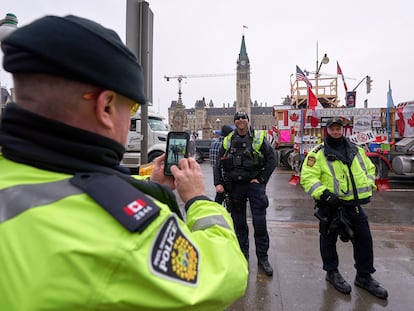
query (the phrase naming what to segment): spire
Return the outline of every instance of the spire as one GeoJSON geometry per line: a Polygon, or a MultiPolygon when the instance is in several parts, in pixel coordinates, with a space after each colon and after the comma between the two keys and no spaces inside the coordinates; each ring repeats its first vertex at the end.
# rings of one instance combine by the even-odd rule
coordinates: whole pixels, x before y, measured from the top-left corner
{"type": "Polygon", "coordinates": [[[239,58],[247,58],[248,56],[247,57],[247,52],[245,42],[245,37],[243,33],[242,37],[242,41],[240,51],[239,58]]]}
{"type": "Polygon", "coordinates": [[[251,107],[250,88],[250,63],[249,58],[247,54],[244,33],[242,37],[240,52],[238,56],[237,64],[236,97],[236,111],[242,111],[247,112],[248,115],[251,115],[250,111],[251,107]]]}

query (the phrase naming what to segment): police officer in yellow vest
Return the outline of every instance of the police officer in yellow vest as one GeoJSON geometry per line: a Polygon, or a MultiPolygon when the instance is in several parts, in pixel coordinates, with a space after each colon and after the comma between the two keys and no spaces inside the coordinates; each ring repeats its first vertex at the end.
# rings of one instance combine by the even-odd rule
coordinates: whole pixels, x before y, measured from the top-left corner
{"type": "Polygon", "coordinates": [[[266,132],[256,130],[252,131],[249,125],[249,118],[246,112],[237,112],[234,116],[234,123],[237,129],[224,138],[222,146],[219,150],[219,154],[214,176],[215,180],[216,192],[222,193],[226,186],[226,191],[230,193],[232,203],[231,214],[240,246],[247,259],[249,256],[249,247],[248,228],[246,216],[246,204],[248,199],[251,208],[252,218],[256,248],[256,253],[259,267],[269,276],[273,276],[273,270],[271,265],[268,260],[269,238],[266,221],[266,210],[269,204],[268,198],[266,194],[266,185],[277,164],[275,152],[273,148],[265,138],[266,132]],[[220,169],[224,171],[220,175],[220,169]]]}
{"type": "Polygon", "coordinates": [[[373,256],[373,243],[367,216],[361,205],[369,203],[372,191],[376,189],[375,180],[375,167],[362,148],[353,144],[343,136],[343,119],[335,117],[328,120],[327,125],[327,135],[323,143],[317,146],[307,154],[301,169],[301,184],[306,192],[310,194],[316,201],[318,211],[314,214],[320,219],[320,250],[323,263],[323,269],[327,271],[326,280],[330,283],[339,291],[345,294],[350,294],[351,287],[342,276],[338,270],[338,257],[336,245],[338,236],[344,241],[352,241],[356,272],[355,285],[367,290],[372,294],[382,299],[386,299],[389,293],[370,275],[375,272],[373,256]]]}
{"type": "Polygon", "coordinates": [[[90,20],[74,16],[46,16],[17,30],[3,40],[4,68],[13,74],[16,102],[8,105],[3,112],[0,129],[0,283],[0,310],[15,311],[44,310],[222,310],[244,295],[248,276],[247,263],[239,247],[231,218],[222,206],[207,198],[201,168],[194,159],[181,158],[179,165],[171,168],[173,177],[162,174],[165,155],[156,159],[151,179],[137,180],[119,165],[123,155],[131,114],[135,114],[140,104],[145,104],[142,70],[135,56],[122,42],[116,33],[90,20]],[[177,191],[185,205],[186,221],[181,215],[173,190],[177,191]]]}

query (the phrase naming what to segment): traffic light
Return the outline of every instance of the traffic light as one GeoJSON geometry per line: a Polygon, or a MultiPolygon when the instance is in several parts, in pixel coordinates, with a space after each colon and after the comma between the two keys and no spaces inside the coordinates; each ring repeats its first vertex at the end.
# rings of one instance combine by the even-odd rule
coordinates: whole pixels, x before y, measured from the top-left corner
{"type": "Polygon", "coordinates": [[[371,91],[371,85],[373,81],[370,76],[366,76],[366,83],[367,89],[367,93],[368,95],[371,91]]]}

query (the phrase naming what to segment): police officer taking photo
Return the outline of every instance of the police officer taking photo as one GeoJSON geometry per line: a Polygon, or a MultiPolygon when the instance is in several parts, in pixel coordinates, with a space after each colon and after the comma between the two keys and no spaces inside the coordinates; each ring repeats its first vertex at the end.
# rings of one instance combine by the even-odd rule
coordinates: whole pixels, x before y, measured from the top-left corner
{"type": "Polygon", "coordinates": [[[247,112],[237,112],[234,116],[234,122],[236,129],[224,138],[222,146],[219,151],[218,161],[217,162],[214,182],[217,192],[221,193],[225,190],[230,193],[231,200],[232,204],[231,213],[240,247],[246,258],[249,259],[249,230],[246,215],[247,199],[250,205],[254,232],[257,259],[259,267],[269,276],[273,276],[273,269],[268,260],[269,238],[266,221],[266,210],[269,204],[268,198],[266,194],[266,185],[277,164],[276,156],[273,148],[265,137],[267,132],[263,131],[252,130],[249,124],[249,118],[247,112]],[[222,167],[223,174],[219,174],[222,167]]]}
{"type": "Polygon", "coordinates": [[[213,311],[225,309],[244,294],[248,278],[248,267],[237,240],[231,217],[223,207],[207,197],[201,168],[194,158],[183,158],[171,168],[172,177],[163,174],[165,154],[156,158],[151,176],[132,176],[120,164],[124,151],[131,118],[142,104],[146,104],[142,69],[136,57],[124,44],[115,32],[89,19],[70,15],[65,17],[51,16],[42,17],[8,35],[1,43],[4,69],[13,74],[16,101],[7,105],[1,117],[0,130],[0,310],[199,310],[213,311]],[[186,218],[182,217],[173,189],[185,204],[186,218]],[[219,260],[210,254],[221,254],[219,260]]]}
{"type": "Polygon", "coordinates": [[[375,180],[375,167],[362,148],[353,144],[343,136],[343,119],[335,117],[328,120],[327,125],[327,136],[323,142],[308,153],[304,161],[301,172],[301,184],[306,192],[316,200],[317,211],[315,215],[320,219],[320,249],[324,270],[327,271],[326,280],[333,285],[335,289],[344,294],[350,294],[351,287],[339,272],[338,267],[339,262],[336,244],[338,236],[344,241],[352,241],[356,272],[355,285],[364,289],[379,298],[384,299],[388,298],[388,292],[370,275],[375,272],[373,254],[373,242],[367,216],[361,206],[370,202],[372,191],[376,189],[375,180]]]}

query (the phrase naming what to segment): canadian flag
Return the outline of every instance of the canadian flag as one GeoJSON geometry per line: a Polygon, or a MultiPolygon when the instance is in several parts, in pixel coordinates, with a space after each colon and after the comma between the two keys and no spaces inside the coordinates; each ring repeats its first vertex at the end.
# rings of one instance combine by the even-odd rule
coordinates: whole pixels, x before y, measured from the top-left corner
{"type": "Polygon", "coordinates": [[[323,106],[322,106],[317,98],[313,92],[311,87],[308,87],[308,108],[313,110],[316,109],[323,109],[323,106]]]}
{"type": "Polygon", "coordinates": [[[311,109],[312,113],[310,117],[310,121],[311,127],[317,127],[319,123],[320,120],[317,115],[315,109],[323,109],[323,107],[319,102],[316,96],[315,95],[312,91],[311,87],[308,87],[308,108],[311,109]]]}
{"type": "Polygon", "coordinates": [[[403,136],[406,137],[414,137],[414,107],[411,107],[411,111],[403,112],[404,122],[404,132],[403,136]]]}
{"type": "Polygon", "coordinates": [[[397,109],[397,115],[396,119],[397,126],[401,136],[406,137],[414,137],[414,105],[406,105],[397,109]]]}

